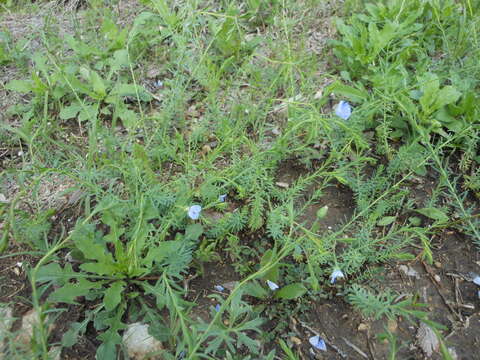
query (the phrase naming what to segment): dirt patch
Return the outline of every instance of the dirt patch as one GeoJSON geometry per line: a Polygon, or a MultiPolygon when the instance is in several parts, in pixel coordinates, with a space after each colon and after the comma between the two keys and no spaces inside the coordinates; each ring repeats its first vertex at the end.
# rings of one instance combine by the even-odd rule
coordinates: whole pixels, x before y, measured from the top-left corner
{"type": "Polygon", "coordinates": [[[321,233],[329,230],[336,231],[353,216],[355,206],[355,202],[353,198],[353,193],[347,188],[339,184],[335,184],[324,189],[322,199],[317,203],[308,207],[303,214],[301,219],[306,222],[309,227],[317,218],[317,211],[325,206],[329,207],[325,216],[321,220],[319,229],[321,233]]]}
{"type": "Polygon", "coordinates": [[[199,317],[205,321],[210,321],[210,308],[215,306],[217,304],[214,299],[208,296],[215,293],[220,295],[227,296],[233,287],[235,282],[239,280],[239,276],[230,265],[218,263],[210,263],[204,265],[204,275],[193,278],[189,283],[189,290],[187,300],[197,303],[193,311],[193,318],[199,317]],[[220,284],[224,289],[222,292],[214,288],[220,284]]]}
{"type": "Polygon", "coordinates": [[[34,258],[26,252],[31,251],[27,247],[15,244],[6,249],[5,253],[14,255],[8,256],[4,256],[0,258],[0,303],[11,303],[15,304],[15,315],[26,312],[30,306],[27,302],[31,291],[26,271],[27,267],[33,263],[34,258]]]}
{"type": "MultiPolygon", "coordinates": [[[[479,256],[471,241],[455,234],[447,232],[435,241],[434,259],[436,259],[435,265],[429,265],[420,261],[384,267],[384,278],[376,280],[380,288],[389,288],[405,296],[419,295],[419,302],[426,304],[427,308],[419,309],[428,312],[428,318],[444,326],[449,330],[443,331],[444,340],[451,354],[456,354],[458,360],[473,360],[480,340],[478,336],[480,332],[478,287],[470,281],[466,280],[465,276],[472,272],[480,273],[479,256]],[[408,275],[400,269],[403,265],[412,271],[408,275]]],[[[319,301],[313,305],[306,321],[306,325],[324,337],[327,343],[327,350],[319,359],[386,359],[389,353],[388,343],[377,340],[375,335],[385,332],[385,327],[393,332],[401,346],[397,355],[398,359],[424,359],[425,356],[419,346],[417,336],[419,324],[416,320],[412,323],[403,318],[397,318],[392,321],[365,319],[354,309],[340,298],[331,300],[319,301]]],[[[312,331],[302,333],[304,340],[312,335],[312,331]]],[[[437,351],[431,358],[440,360],[442,358],[437,351]]]]}

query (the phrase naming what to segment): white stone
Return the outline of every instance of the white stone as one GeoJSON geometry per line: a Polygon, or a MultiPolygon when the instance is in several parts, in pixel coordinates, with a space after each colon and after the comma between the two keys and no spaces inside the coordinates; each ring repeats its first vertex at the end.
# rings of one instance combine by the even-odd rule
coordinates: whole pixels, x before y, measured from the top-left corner
{"type": "Polygon", "coordinates": [[[410,267],[411,266],[404,265],[400,265],[399,268],[405,275],[416,278],[416,279],[420,279],[420,276],[417,271],[410,267]]]}
{"type": "Polygon", "coordinates": [[[39,323],[39,318],[37,313],[34,308],[32,309],[23,316],[22,320],[22,324],[17,336],[16,341],[21,343],[25,345],[29,344],[33,335],[35,325],[39,323]]]}
{"type": "Polygon", "coordinates": [[[161,342],[152,337],[148,332],[148,325],[137,322],[129,325],[123,336],[123,343],[127,351],[129,358],[134,360],[147,359],[147,355],[156,352],[158,352],[163,349],[161,342]]]}
{"type": "Polygon", "coordinates": [[[61,347],[59,346],[55,346],[51,348],[50,349],[48,353],[49,355],[49,359],[56,360],[60,360],[61,358],[61,347]]]}
{"type": "Polygon", "coordinates": [[[7,339],[10,334],[10,329],[13,324],[14,320],[13,315],[13,311],[10,307],[0,304],[0,360],[4,360],[3,350],[4,352],[4,343],[5,339],[7,339]]]}
{"type": "MultiPolygon", "coordinates": [[[[39,315],[34,308],[30,310],[22,317],[22,323],[21,327],[15,340],[20,343],[25,345],[29,344],[33,336],[34,328],[38,326],[39,322],[39,315]]],[[[47,334],[53,330],[54,326],[52,323],[47,330],[47,334]]],[[[46,317],[43,324],[45,326],[48,322],[48,318],[46,317]]]]}
{"type": "Polygon", "coordinates": [[[5,333],[9,332],[14,320],[12,314],[13,314],[13,310],[9,307],[2,304],[0,304],[0,339],[4,339],[6,337],[5,333]]]}

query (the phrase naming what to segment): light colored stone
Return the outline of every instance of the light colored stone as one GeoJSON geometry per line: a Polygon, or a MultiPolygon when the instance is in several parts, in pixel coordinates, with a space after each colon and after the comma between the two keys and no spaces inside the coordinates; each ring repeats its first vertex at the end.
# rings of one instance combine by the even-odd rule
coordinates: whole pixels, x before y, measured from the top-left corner
{"type": "Polygon", "coordinates": [[[38,324],[39,320],[38,315],[34,308],[32,309],[23,316],[22,321],[21,329],[20,329],[16,338],[16,341],[26,345],[29,344],[31,339],[33,335],[35,324],[38,324]]]}
{"type": "Polygon", "coordinates": [[[135,360],[139,360],[148,359],[148,354],[158,352],[163,349],[161,342],[152,337],[148,332],[148,325],[137,322],[129,325],[123,336],[123,343],[127,351],[129,358],[135,360]]]}
{"type": "Polygon", "coordinates": [[[430,327],[423,323],[421,323],[417,333],[417,338],[419,346],[427,357],[431,357],[433,353],[438,351],[440,343],[434,331],[430,327]]]}
{"type": "Polygon", "coordinates": [[[14,321],[12,308],[9,307],[2,304],[0,304],[0,360],[4,360],[3,350],[4,352],[4,342],[6,338],[8,338],[10,331],[14,321]]]}
{"type": "Polygon", "coordinates": [[[238,281],[231,281],[221,284],[222,286],[230,291],[234,291],[232,290],[238,285],[238,281]]]}
{"type": "Polygon", "coordinates": [[[291,336],[290,339],[292,342],[293,343],[298,346],[300,346],[302,342],[301,339],[297,338],[299,337],[291,336]]]}
{"type": "MultiPolygon", "coordinates": [[[[34,329],[39,323],[39,315],[35,309],[32,309],[26,313],[22,318],[22,323],[21,327],[15,340],[19,343],[26,345],[30,343],[34,333],[34,329]]],[[[47,333],[51,332],[55,326],[52,324],[48,327],[47,333]]],[[[47,324],[48,318],[44,318],[44,325],[47,324]]]]}
{"type": "Polygon", "coordinates": [[[368,330],[368,326],[364,323],[360,323],[357,329],[359,332],[363,332],[368,330]]]}
{"type": "Polygon", "coordinates": [[[409,266],[404,265],[400,265],[399,267],[400,271],[402,271],[405,275],[419,279],[420,277],[417,271],[412,268],[409,266]]]}
{"type": "Polygon", "coordinates": [[[393,319],[388,319],[387,326],[388,330],[392,333],[395,333],[398,327],[397,321],[393,319]]]}
{"type": "Polygon", "coordinates": [[[452,358],[452,360],[458,360],[458,356],[455,348],[451,347],[447,349],[449,350],[448,351],[450,355],[452,358]]]}
{"type": "Polygon", "coordinates": [[[61,358],[61,347],[59,346],[55,346],[51,348],[50,349],[48,353],[49,355],[49,359],[54,360],[60,360],[61,358]]]}
{"type": "Polygon", "coordinates": [[[9,331],[12,325],[14,320],[13,315],[13,311],[11,307],[5,306],[2,304],[0,304],[0,339],[4,339],[5,337],[5,333],[9,331]]]}

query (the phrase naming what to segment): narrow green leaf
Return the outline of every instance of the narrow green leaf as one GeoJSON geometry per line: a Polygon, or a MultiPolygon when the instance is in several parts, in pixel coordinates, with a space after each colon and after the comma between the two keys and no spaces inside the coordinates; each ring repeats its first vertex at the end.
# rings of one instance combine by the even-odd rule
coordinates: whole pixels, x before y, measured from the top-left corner
{"type": "Polygon", "coordinates": [[[268,293],[265,288],[260,285],[257,281],[254,281],[247,283],[244,287],[245,294],[261,299],[263,299],[267,298],[268,294],[268,293]]]}
{"type": "Polygon", "coordinates": [[[37,282],[48,282],[52,281],[58,284],[58,283],[62,284],[69,281],[69,280],[77,275],[72,269],[71,265],[67,264],[63,269],[58,263],[50,263],[40,267],[37,273],[37,279],[36,277],[37,282]]]}
{"type": "Polygon", "coordinates": [[[59,115],[61,120],[67,120],[73,118],[75,118],[82,108],[80,104],[76,103],[74,103],[70,105],[62,108],[59,115]]]}
{"type": "Polygon", "coordinates": [[[68,283],[61,287],[57,289],[49,295],[48,299],[52,302],[57,303],[78,304],[75,300],[76,298],[82,296],[86,296],[92,289],[96,289],[101,288],[102,282],[91,282],[83,278],[78,278],[76,283],[68,283]]]}
{"type": "Polygon", "coordinates": [[[433,106],[434,110],[440,109],[446,105],[455,103],[460,98],[461,94],[455,87],[451,86],[444,86],[438,93],[435,102],[433,106]]]}
{"type": "Polygon", "coordinates": [[[191,224],[186,227],[185,232],[185,240],[191,241],[195,241],[199,239],[199,238],[203,233],[203,228],[200,224],[194,223],[196,224],[191,224]]]}
{"type": "Polygon", "coordinates": [[[316,214],[318,219],[320,219],[324,218],[327,214],[328,210],[328,206],[324,206],[318,210],[316,214]]]}
{"type": "Polygon", "coordinates": [[[333,93],[344,96],[355,102],[362,102],[368,98],[368,93],[364,90],[360,90],[351,86],[345,85],[337,80],[327,88],[327,93],[333,93]]]}
{"type": "MultiPolygon", "coordinates": [[[[265,280],[269,280],[275,282],[279,281],[278,280],[279,274],[279,264],[277,264],[267,272],[265,274],[263,277],[265,280]]],[[[262,267],[269,263],[274,255],[274,252],[270,249],[264,253],[260,262],[260,266],[262,267]]]]}
{"type": "Polygon", "coordinates": [[[13,80],[8,83],[5,86],[6,89],[22,93],[27,93],[32,91],[32,85],[29,81],[23,80],[13,80]]]}
{"type": "Polygon", "coordinates": [[[391,224],[395,221],[396,217],[394,216],[386,216],[379,220],[377,224],[379,226],[386,226],[391,224]]]}
{"type": "Polygon", "coordinates": [[[92,70],[91,72],[90,70],[90,79],[92,83],[94,92],[102,98],[106,97],[106,85],[105,85],[103,80],[98,74],[98,73],[92,70]]]}
{"type": "Polygon", "coordinates": [[[307,290],[301,283],[294,283],[289,285],[285,286],[278,291],[276,293],[274,297],[276,298],[289,300],[298,298],[305,294],[307,290]]]}
{"type": "Polygon", "coordinates": [[[415,211],[431,219],[441,222],[445,222],[449,220],[449,218],[445,213],[445,212],[439,209],[435,208],[422,208],[424,209],[419,209],[415,211]]]}
{"type": "Polygon", "coordinates": [[[105,291],[105,295],[103,300],[107,311],[111,311],[117,307],[117,306],[121,301],[122,297],[122,293],[126,284],[122,281],[116,281],[105,291]]]}

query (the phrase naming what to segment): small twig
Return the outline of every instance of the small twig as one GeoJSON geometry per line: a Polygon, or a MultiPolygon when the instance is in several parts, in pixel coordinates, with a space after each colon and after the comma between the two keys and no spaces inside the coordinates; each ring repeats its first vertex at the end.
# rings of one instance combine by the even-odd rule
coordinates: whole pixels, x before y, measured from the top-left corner
{"type": "Polygon", "coordinates": [[[441,287],[435,279],[433,274],[432,273],[431,269],[429,269],[427,264],[426,263],[422,261],[422,263],[425,269],[428,274],[430,279],[435,286],[436,289],[438,293],[442,299],[444,303],[454,316],[455,315],[460,321],[464,321],[463,320],[460,314],[457,312],[455,310],[450,304],[448,300],[445,297],[440,288],[441,287]]]}
{"type": "Polygon", "coordinates": [[[16,289],[13,293],[8,295],[7,298],[11,298],[12,297],[23,290],[25,288],[25,284],[23,283],[22,283],[20,288],[16,289]]]}
{"type": "Polygon", "coordinates": [[[370,341],[370,333],[369,329],[367,329],[367,333],[366,335],[367,339],[367,343],[369,351],[371,358],[371,359],[375,360],[375,355],[374,357],[375,350],[374,343],[370,341]]]}
{"type": "MultiPolygon", "coordinates": [[[[470,319],[475,316],[478,316],[479,314],[480,313],[475,313],[471,315],[467,317],[466,317],[462,327],[459,329],[465,329],[469,328],[470,324],[470,319]]],[[[454,335],[459,328],[454,328],[446,337],[445,335],[445,340],[448,340],[448,338],[454,335]]]]}
{"type": "Polygon", "coordinates": [[[451,304],[452,304],[458,308],[463,308],[471,310],[474,310],[475,308],[475,306],[471,304],[466,304],[455,302],[451,302],[451,304]]]}
{"type": "MultiPolygon", "coordinates": [[[[455,290],[455,300],[457,308],[457,309],[460,307],[464,307],[463,301],[460,290],[459,285],[459,280],[458,278],[454,278],[455,290]]],[[[459,318],[460,316],[461,321],[463,321],[463,317],[460,311],[458,309],[459,318]]]]}
{"type": "Polygon", "coordinates": [[[184,284],[184,289],[186,295],[188,293],[189,285],[190,282],[199,276],[199,274],[198,273],[193,276],[186,278],[183,280],[184,284]]]}
{"type": "Polygon", "coordinates": [[[363,357],[367,359],[368,359],[368,355],[366,354],[355,345],[345,338],[343,336],[342,338],[347,345],[349,346],[363,357]]]}

